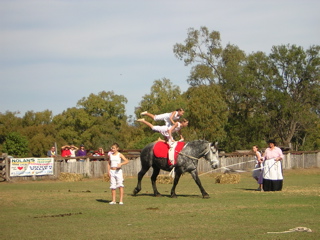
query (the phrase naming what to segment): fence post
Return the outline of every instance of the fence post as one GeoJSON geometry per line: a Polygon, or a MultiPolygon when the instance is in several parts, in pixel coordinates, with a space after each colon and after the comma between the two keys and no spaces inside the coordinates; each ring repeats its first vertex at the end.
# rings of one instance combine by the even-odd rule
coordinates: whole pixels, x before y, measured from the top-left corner
{"type": "Polygon", "coordinates": [[[90,159],[88,158],[87,157],[84,163],[85,165],[85,169],[84,169],[87,176],[87,177],[91,177],[90,166],[90,159]]]}
{"type": "Polygon", "coordinates": [[[285,157],[286,157],[286,165],[288,166],[285,166],[285,169],[291,169],[292,168],[291,159],[291,153],[289,153],[291,152],[287,153],[285,157]]]}
{"type": "Polygon", "coordinates": [[[317,160],[316,163],[317,161],[316,166],[319,167],[320,167],[320,152],[317,152],[317,157],[316,158],[317,160]]]}
{"type": "Polygon", "coordinates": [[[10,176],[10,172],[9,174],[10,170],[10,162],[8,157],[6,154],[5,159],[5,175],[6,181],[11,181],[10,176]]]}
{"type": "MultiPolygon", "coordinates": [[[[219,159],[221,159],[220,164],[220,168],[227,166],[226,165],[226,157],[225,156],[221,156],[223,157],[219,159]]],[[[222,170],[219,171],[222,172],[222,170]]]]}

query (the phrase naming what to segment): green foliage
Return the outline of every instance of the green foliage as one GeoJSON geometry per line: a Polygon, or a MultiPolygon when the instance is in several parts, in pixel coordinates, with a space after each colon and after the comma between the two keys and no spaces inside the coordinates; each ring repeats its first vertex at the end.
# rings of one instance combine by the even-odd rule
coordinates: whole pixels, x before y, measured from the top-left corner
{"type": "Polygon", "coordinates": [[[192,67],[191,74],[188,79],[188,83],[192,86],[203,84],[210,84],[220,80],[220,73],[218,67],[219,63],[221,59],[221,54],[223,49],[221,45],[220,33],[218,31],[214,31],[210,32],[207,28],[203,26],[198,30],[191,28],[188,29],[188,35],[185,41],[185,44],[178,43],[174,45],[173,51],[175,55],[179,60],[183,60],[186,66],[196,63],[196,65],[192,67]]]}
{"type": "Polygon", "coordinates": [[[319,118],[317,107],[320,103],[320,99],[319,95],[320,91],[320,53],[319,55],[320,46],[312,46],[305,52],[302,47],[298,47],[294,45],[282,45],[280,46],[274,46],[270,55],[270,64],[269,68],[273,70],[273,75],[271,79],[269,88],[267,89],[266,98],[268,109],[271,114],[271,120],[274,124],[274,127],[282,141],[286,145],[291,142],[293,137],[302,133],[314,122],[309,120],[319,118]]]}
{"type": "Polygon", "coordinates": [[[222,96],[221,90],[219,86],[215,84],[212,84],[208,86],[204,85],[196,87],[192,87],[188,89],[184,96],[187,102],[187,108],[189,112],[188,116],[189,124],[188,128],[183,130],[183,131],[187,133],[183,135],[188,137],[184,139],[190,140],[201,139],[205,139],[209,141],[221,141],[225,139],[226,134],[224,130],[228,115],[227,106],[222,96]]]}
{"type": "Polygon", "coordinates": [[[154,114],[160,114],[168,112],[172,112],[178,108],[184,108],[186,104],[185,103],[183,97],[182,97],[180,88],[172,83],[169,79],[164,78],[161,80],[155,80],[150,90],[150,93],[143,96],[138,108],[136,109],[135,113],[137,118],[140,118],[140,112],[147,111],[154,114]]]}
{"type": "Polygon", "coordinates": [[[117,95],[112,91],[107,92],[103,91],[98,94],[99,95],[91,94],[90,93],[89,97],[80,99],[77,104],[78,106],[83,108],[88,115],[95,117],[102,117],[107,120],[110,120],[116,124],[117,126],[121,120],[125,120],[126,116],[125,115],[125,104],[127,103],[127,99],[121,95],[117,95]]]}
{"type": "MultiPolygon", "coordinates": [[[[163,78],[165,79],[155,81],[151,88],[151,93],[147,94],[142,97],[144,99],[140,103],[139,107],[135,111],[137,118],[141,118],[140,113],[144,111],[147,111],[153,114],[160,114],[164,113],[171,112],[179,108],[185,109],[187,105],[179,87],[172,84],[170,80],[163,78]]],[[[140,141],[145,142],[150,140],[154,141],[159,137],[153,137],[154,133],[149,127],[145,126],[140,126],[138,127],[144,130],[144,138],[147,140],[141,140],[133,146],[141,146],[140,141]]],[[[150,119],[146,120],[158,125],[164,125],[163,121],[155,123],[150,119]]],[[[162,136],[157,133],[156,136],[162,136]]]]}
{"type": "Polygon", "coordinates": [[[22,123],[22,119],[17,116],[20,113],[18,112],[13,112],[7,111],[3,114],[4,113],[0,113],[0,144],[3,144],[7,135],[11,132],[13,132],[17,131],[22,128],[21,127],[22,123]]]}
{"type": "MultiPolygon", "coordinates": [[[[220,45],[220,34],[215,31],[210,32],[206,27],[202,27],[198,30],[189,29],[185,43],[174,45],[174,53],[177,58],[184,61],[185,65],[193,65],[187,82],[192,86],[210,85],[215,82],[221,86],[225,102],[229,110],[228,123],[224,125],[228,141],[223,142],[224,147],[229,151],[251,147],[250,145],[260,143],[271,137],[280,140],[281,144],[288,146],[290,142],[295,144],[294,148],[299,149],[302,145],[308,143],[307,138],[311,137],[310,129],[314,129],[314,122],[319,122],[320,104],[320,59],[319,54],[320,46],[312,46],[305,51],[302,47],[291,45],[274,46],[269,56],[261,52],[254,53],[247,55],[235,45],[229,44],[224,48],[220,45]]],[[[193,136],[198,137],[197,133],[193,132],[193,136]]]]}
{"type": "Polygon", "coordinates": [[[161,134],[157,133],[155,133],[150,136],[144,137],[145,138],[140,138],[139,140],[134,143],[133,148],[136,149],[141,149],[143,148],[148,144],[158,140],[160,137],[161,139],[161,134]]]}
{"type": "Polygon", "coordinates": [[[29,151],[28,146],[28,142],[26,138],[26,137],[20,135],[19,133],[15,132],[10,132],[6,137],[5,141],[3,145],[3,152],[5,152],[15,157],[27,157],[28,151],[29,151]]]}
{"type": "Polygon", "coordinates": [[[38,112],[28,111],[26,112],[22,119],[22,123],[23,127],[32,126],[44,125],[52,123],[51,122],[53,117],[52,115],[52,111],[46,110],[42,112],[38,112]]]}

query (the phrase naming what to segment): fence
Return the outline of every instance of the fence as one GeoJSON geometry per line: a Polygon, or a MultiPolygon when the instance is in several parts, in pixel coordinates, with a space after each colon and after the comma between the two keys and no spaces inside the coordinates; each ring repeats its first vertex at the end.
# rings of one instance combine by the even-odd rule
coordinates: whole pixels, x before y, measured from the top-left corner
{"type": "MultiPolygon", "coordinates": [[[[8,169],[9,169],[9,159],[3,156],[0,160],[2,172],[1,173],[4,179],[9,180],[50,179],[57,179],[61,172],[75,173],[82,174],[87,177],[92,178],[101,178],[107,171],[107,166],[108,162],[104,160],[104,157],[87,157],[84,162],[76,161],[78,162],[66,162],[65,158],[59,157],[55,158],[54,169],[54,176],[49,176],[15,177],[10,177],[8,169]]],[[[320,151],[315,151],[313,152],[290,152],[284,153],[284,158],[282,162],[283,169],[302,168],[320,167],[320,151]]],[[[242,170],[249,171],[253,169],[254,165],[253,154],[248,152],[249,153],[244,153],[220,154],[220,168],[215,172],[225,172],[224,166],[235,170],[242,170]]],[[[123,169],[124,176],[130,177],[137,175],[141,168],[139,153],[141,151],[126,150],[128,151],[123,151],[129,160],[129,164],[125,165],[123,169]]],[[[199,159],[198,164],[198,170],[199,174],[208,172],[213,170],[208,162],[203,159],[199,159]]],[[[152,172],[152,167],[146,174],[146,176],[151,176],[152,172]]],[[[160,171],[160,174],[169,174],[164,171],[160,171]]]]}

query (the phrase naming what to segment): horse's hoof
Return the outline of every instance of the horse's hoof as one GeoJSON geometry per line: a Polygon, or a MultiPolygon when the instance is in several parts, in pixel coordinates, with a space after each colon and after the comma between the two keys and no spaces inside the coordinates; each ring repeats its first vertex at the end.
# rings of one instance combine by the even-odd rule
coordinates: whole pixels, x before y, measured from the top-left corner
{"type": "Polygon", "coordinates": [[[134,189],[133,192],[133,196],[136,196],[139,191],[136,189],[134,189]]]}
{"type": "Polygon", "coordinates": [[[171,198],[177,198],[177,195],[171,195],[171,198]]]}
{"type": "Polygon", "coordinates": [[[162,195],[160,194],[155,194],[154,197],[162,197],[162,195]]]}
{"type": "Polygon", "coordinates": [[[211,197],[208,195],[203,195],[204,200],[205,199],[209,199],[211,197]]]}

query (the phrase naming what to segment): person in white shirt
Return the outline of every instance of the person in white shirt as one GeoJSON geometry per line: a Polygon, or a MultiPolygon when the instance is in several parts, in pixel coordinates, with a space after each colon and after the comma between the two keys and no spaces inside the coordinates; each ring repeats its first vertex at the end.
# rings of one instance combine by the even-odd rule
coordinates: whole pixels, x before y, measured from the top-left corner
{"type": "Polygon", "coordinates": [[[118,152],[119,150],[119,145],[116,143],[114,143],[111,148],[110,154],[109,152],[108,154],[109,158],[107,166],[110,180],[110,187],[112,195],[112,201],[108,203],[111,204],[116,204],[116,189],[119,188],[120,197],[119,202],[120,205],[123,205],[124,186],[123,181],[123,173],[121,167],[124,165],[129,163],[129,161],[122,153],[118,152]]]}
{"type": "Polygon", "coordinates": [[[143,116],[145,115],[150,117],[155,121],[165,121],[165,125],[168,127],[172,126],[175,122],[175,121],[179,120],[182,115],[183,117],[184,111],[182,108],[179,108],[172,112],[160,114],[159,115],[155,115],[146,111],[142,112],[141,115],[143,116]]]}
{"type": "Polygon", "coordinates": [[[259,185],[259,187],[255,190],[259,191],[263,191],[263,178],[262,173],[263,163],[263,159],[260,152],[259,153],[259,149],[257,145],[254,145],[252,149],[255,154],[254,159],[255,157],[255,169],[253,171],[252,175],[255,180],[256,180],[259,185]]]}
{"type": "Polygon", "coordinates": [[[139,122],[141,122],[145,124],[151,128],[152,130],[160,133],[166,138],[166,142],[170,142],[168,143],[174,142],[174,140],[172,136],[172,133],[177,132],[180,136],[180,140],[178,141],[183,141],[184,139],[181,133],[181,128],[188,126],[188,120],[184,119],[180,119],[179,122],[175,122],[172,126],[169,127],[165,125],[163,126],[155,126],[152,124],[146,121],[145,120],[144,118],[136,120],[139,122]]]}

